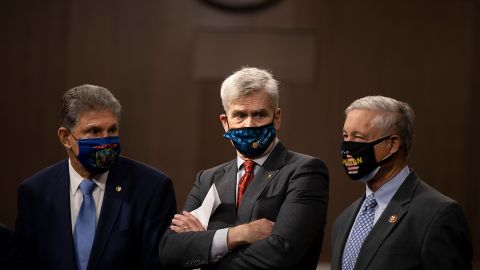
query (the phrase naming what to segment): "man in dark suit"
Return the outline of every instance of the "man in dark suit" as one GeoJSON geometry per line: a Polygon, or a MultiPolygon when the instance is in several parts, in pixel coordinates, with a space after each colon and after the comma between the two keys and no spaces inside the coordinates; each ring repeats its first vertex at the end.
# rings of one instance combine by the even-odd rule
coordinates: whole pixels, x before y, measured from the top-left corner
{"type": "Polygon", "coordinates": [[[25,181],[19,186],[16,231],[26,245],[31,269],[80,269],[160,269],[158,255],[158,242],[176,211],[175,197],[171,180],[161,172],[142,163],[120,156],[119,125],[121,109],[120,103],[106,88],[90,85],[83,85],[67,91],[63,97],[61,126],[58,130],[58,137],[66,150],[68,158],[39,172],[25,181]]]}
{"type": "Polygon", "coordinates": [[[225,113],[220,116],[220,120],[226,132],[224,137],[230,139],[237,151],[236,159],[221,165],[199,172],[193,187],[188,196],[182,214],[175,215],[171,227],[162,240],[160,250],[161,262],[168,266],[209,269],[315,269],[321,249],[328,201],[328,172],[322,161],[316,158],[287,150],[276,136],[276,130],[280,129],[281,111],[278,107],[278,89],[277,82],[267,71],[255,68],[243,68],[226,79],[222,84],[221,95],[225,113]],[[190,212],[201,205],[213,184],[217,190],[221,202],[210,217],[207,229],[190,212]]]}
{"type": "Polygon", "coordinates": [[[343,130],[342,158],[345,171],[354,180],[366,183],[366,194],[351,205],[336,219],[333,229],[332,270],[355,270],[448,269],[454,270],[471,269],[472,249],[467,221],[462,209],[458,203],[442,194],[422,181],[408,166],[406,162],[413,136],[413,112],[409,105],[391,98],[380,96],[368,96],[355,101],[345,110],[346,118],[343,130]]]}

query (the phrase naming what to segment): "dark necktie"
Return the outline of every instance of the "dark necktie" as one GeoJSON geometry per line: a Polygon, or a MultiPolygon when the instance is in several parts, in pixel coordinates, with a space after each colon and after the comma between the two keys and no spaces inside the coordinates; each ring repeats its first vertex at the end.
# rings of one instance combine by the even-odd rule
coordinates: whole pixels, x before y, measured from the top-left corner
{"type": "Polygon", "coordinates": [[[83,180],[80,185],[80,189],[83,195],[83,201],[76,221],[74,233],[74,239],[78,270],[83,270],[87,269],[88,262],[95,234],[96,222],[96,208],[92,193],[96,185],[92,180],[83,180]]]}
{"type": "Polygon", "coordinates": [[[243,167],[245,171],[244,175],[241,178],[238,185],[237,206],[238,207],[239,207],[245,191],[247,187],[253,178],[253,174],[255,165],[255,162],[251,160],[248,160],[243,163],[243,167]]]}
{"type": "Polygon", "coordinates": [[[354,269],[359,252],[362,246],[365,239],[373,226],[375,208],[377,204],[373,194],[373,193],[366,197],[363,209],[358,218],[352,229],[352,231],[344,250],[342,270],[350,270],[354,269]]]}

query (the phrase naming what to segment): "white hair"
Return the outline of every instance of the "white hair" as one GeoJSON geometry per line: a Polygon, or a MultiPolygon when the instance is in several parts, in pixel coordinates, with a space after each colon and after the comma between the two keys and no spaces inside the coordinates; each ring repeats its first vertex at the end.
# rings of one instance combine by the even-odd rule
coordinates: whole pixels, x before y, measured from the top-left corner
{"type": "Polygon", "coordinates": [[[367,96],[356,100],[349,105],[345,110],[345,115],[347,115],[350,111],[358,109],[378,111],[381,112],[372,120],[372,124],[383,133],[383,136],[386,136],[388,132],[394,131],[398,133],[405,147],[405,152],[407,156],[413,142],[413,137],[414,133],[413,129],[414,113],[411,107],[407,103],[396,100],[392,98],[381,96],[367,96]]]}
{"type": "Polygon", "coordinates": [[[232,101],[240,97],[249,95],[251,92],[258,91],[264,91],[269,95],[274,109],[278,107],[279,94],[278,85],[278,81],[274,79],[271,73],[262,69],[251,67],[243,67],[225,79],[222,84],[220,94],[224,110],[227,112],[232,101]]]}

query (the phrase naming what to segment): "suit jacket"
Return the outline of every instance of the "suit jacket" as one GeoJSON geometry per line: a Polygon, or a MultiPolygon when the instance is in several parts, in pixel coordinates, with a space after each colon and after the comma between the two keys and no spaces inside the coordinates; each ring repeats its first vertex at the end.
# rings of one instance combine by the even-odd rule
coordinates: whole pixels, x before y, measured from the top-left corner
{"type": "MultiPolygon", "coordinates": [[[[420,180],[413,171],[412,171],[398,190],[366,238],[359,253],[355,269],[360,270],[367,269],[371,270],[422,269],[449,269],[454,270],[471,269],[472,249],[468,227],[465,215],[458,203],[440,193],[420,180]]],[[[343,252],[349,233],[364,198],[364,197],[351,204],[336,220],[333,228],[332,247],[332,270],[341,270],[343,252]]]]}
{"type": "Polygon", "coordinates": [[[322,161],[316,158],[286,150],[282,144],[278,143],[262,166],[257,170],[245,193],[238,211],[235,203],[237,166],[235,160],[198,173],[195,183],[187,198],[184,209],[190,211],[199,207],[212,184],[215,183],[221,202],[211,217],[206,231],[178,233],[167,231],[161,243],[160,252],[161,262],[169,266],[190,268],[217,269],[315,269],[321,250],[328,203],[328,172],[322,161]],[[267,238],[231,251],[216,263],[210,263],[210,250],[214,234],[217,229],[226,228],[250,222],[262,218],[267,218],[275,222],[271,236],[267,238]]]}
{"type": "MultiPolygon", "coordinates": [[[[121,156],[109,171],[102,205],[88,266],[88,270],[99,269],[159,269],[158,250],[158,240],[169,225],[176,210],[175,197],[171,181],[165,174],[143,164],[121,156]]],[[[72,231],[69,190],[70,185],[68,160],[64,160],[41,171],[25,181],[18,188],[18,208],[16,226],[16,231],[25,243],[32,263],[31,268],[54,270],[76,269],[76,263],[72,231]]]]}

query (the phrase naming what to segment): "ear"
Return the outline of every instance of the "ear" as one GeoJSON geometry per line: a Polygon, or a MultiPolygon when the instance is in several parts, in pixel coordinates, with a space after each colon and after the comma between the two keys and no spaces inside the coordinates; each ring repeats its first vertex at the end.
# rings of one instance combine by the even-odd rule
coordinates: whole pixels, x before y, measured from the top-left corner
{"type": "Polygon", "coordinates": [[[220,120],[225,132],[227,132],[229,128],[227,115],[225,114],[221,114],[219,117],[220,120]]]}
{"type": "Polygon", "coordinates": [[[388,143],[388,145],[389,153],[392,154],[396,153],[400,150],[401,146],[403,143],[401,139],[398,135],[392,135],[389,139],[387,143],[388,143]]]}
{"type": "Polygon", "coordinates": [[[281,109],[279,108],[277,108],[274,114],[274,126],[277,131],[280,129],[281,123],[281,109]]]}
{"type": "Polygon", "coordinates": [[[60,127],[57,132],[58,137],[60,141],[65,148],[70,149],[72,148],[72,144],[69,134],[70,136],[70,132],[64,127],[60,127]]]}

